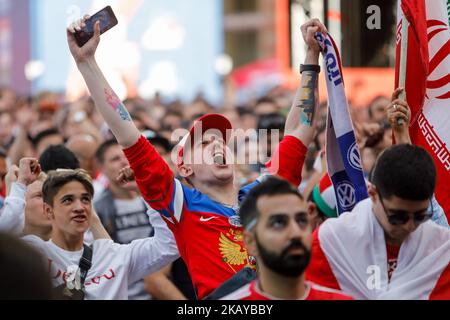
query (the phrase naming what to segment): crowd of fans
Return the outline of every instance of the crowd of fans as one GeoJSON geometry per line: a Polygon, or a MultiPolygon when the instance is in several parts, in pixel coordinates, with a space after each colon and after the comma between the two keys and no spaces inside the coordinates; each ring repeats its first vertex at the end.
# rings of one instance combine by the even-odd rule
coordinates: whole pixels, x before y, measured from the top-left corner
{"type": "MultiPolygon", "coordinates": [[[[64,97],[56,93],[44,92],[32,97],[19,96],[13,89],[0,89],[0,185],[1,199],[0,230],[24,236],[25,240],[39,249],[50,258],[56,252],[51,238],[67,244],[65,253],[60,253],[61,269],[67,262],[78,266],[78,261],[69,255],[65,256],[68,251],[75,251],[84,257],[88,249],[79,250],[77,245],[99,241],[94,249],[94,259],[100,253],[104,263],[110,261],[112,269],[93,279],[72,279],[67,269],[51,275],[60,284],[70,283],[76,289],[94,284],[117,276],[115,272],[125,264],[127,269],[119,275],[127,279],[128,289],[112,286],[102,294],[93,290],[88,292],[87,298],[120,299],[189,299],[204,298],[207,292],[198,297],[198,286],[192,284],[186,263],[178,256],[187,257],[186,248],[178,243],[182,237],[176,233],[178,249],[167,239],[171,234],[154,209],[161,212],[157,205],[149,207],[151,203],[138,185],[143,182],[130,168],[129,159],[134,159],[134,166],[138,166],[136,145],[145,146],[140,141],[127,150],[116,139],[90,97],[86,96],[74,102],[64,101],[64,97]],[[89,231],[71,230],[55,217],[61,194],[68,185],[85,191],[70,195],[75,199],[80,199],[82,205],[92,205],[95,210],[91,216],[81,212],[73,218],[79,222],[88,221],[89,231]],[[146,250],[154,250],[148,258],[146,250]],[[53,216],[52,223],[45,216],[53,216]]],[[[257,161],[235,164],[235,182],[237,190],[256,181],[267,170],[266,165],[283,139],[286,122],[295,99],[295,92],[282,87],[275,87],[262,97],[250,98],[246,105],[234,105],[226,102],[226,107],[210,105],[201,95],[189,103],[176,100],[165,104],[158,96],[151,100],[132,97],[123,102],[136,128],[156,150],[177,178],[180,165],[173,161],[172,152],[179,139],[173,137],[173,132],[181,128],[189,130],[200,117],[217,112],[229,119],[235,129],[241,129],[239,142],[234,145],[234,154],[244,154],[246,159],[257,153],[257,161]],[[252,130],[268,130],[263,143],[251,138],[252,130]]],[[[280,187],[280,195],[295,195],[290,201],[300,207],[310,205],[315,209],[312,219],[313,230],[328,218],[337,216],[333,190],[326,172],[325,143],[328,107],[324,101],[318,108],[316,129],[311,142],[307,144],[299,191],[303,196],[296,195],[295,190],[281,182],[272,181],[252,192],[256,202],[245,206],[245,214],[251,215],[257,206],[257,199],[280,187]]],[[[380,96],[375,98],[366,106],[353,106],[350,101],[350,111],[361,156],[364,175],[368,179],[379,155],[392,145],[393,134],[387,112],[392,99],[380,96]]],[[[0,248],[17,245],[12,238],[4,237],[0,248]]],[[[37,298],[49,298],[50,293],[44,290],[37,298]]],[[[442,213],[436,220],[445,225],[445,217],[442,213]]],[[[253,227],[252,221],[243,226],[250,231],[253,227]]],[[[261,256],[263,269],[267,261],[261,256]]],[[[174,198],[178,197],[174,186],[174,198]]],[[[17,255],[18,261],[25,258],[17,255]]],[[[69,201],[62,196],[61,201],[69,201]]],[[[243,236],[235,233],[236,238],[243,236]]]]}
{"type": "MultiPolygon", "coordinates": [[[[107,185],[107,177],[101,169],[102,159],[95,155],[104,142],[114,138],[88,96],[73,102],[66,102],[61,94],[50,92],[44,92],[32,97],[19,95],[11,89],[3,88],[0,92],[0,172],[2,179],[2,196],[5,196],[4,178],[10,165],[19,165],[19,160],[24,157],[33,157],[39,159],[50,145],[63,145],[74,154],[81,168],[85,169],[99,185],[107,185]]],[[[278,86],[259,99],[249,100],[248,104],[226,108],[210,105],[201,95],[189,104],[177,100],[166,105],[157,98],[150,101],[137,97],[125,99],[124,103],[138,129],[158,146],[158,152],[166,157],[167,161],[171,166],[170,153],[176,142],[171,134],[178,128],[189,129],[195,120],[208,113],[220,113],[230,119],[235,129],[268,130],[268,151],[264,145],[260,147],[247,137],[246,143],[238,146],[247,153],[262,153],[257,164],[240,164],[237,168],[241,185],[251,182],[261,173],[265,160],[269,157],[280,141],[270,141],[270,133],[272,129],[280,131],[279,140],[283,138],[285,120],[296,92],[278,86]]],[[[378,154],[392,143],[392,131],[386,117],[385,107],[390,103],[389,97],[377,96],[366,106],[354,106],[350,104],[350,110],[361,155],[365,174],[369,173],[378,154]]],[[[318,129],[313,142],[309,147],[302,180],[305,185],[315,172],[314,163],[324,148],[327,111],[327,103],[323,102],[320,106],[318,129]]],[[[63,168],[65,163],[69,166],[70,160],[57,158],[63,168]]]]}

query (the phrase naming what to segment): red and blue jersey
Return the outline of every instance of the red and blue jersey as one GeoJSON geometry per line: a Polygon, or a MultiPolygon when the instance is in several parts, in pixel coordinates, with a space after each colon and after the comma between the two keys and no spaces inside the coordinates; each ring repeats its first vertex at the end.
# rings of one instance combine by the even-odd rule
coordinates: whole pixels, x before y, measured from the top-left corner
{"type": "MultiPolygon", "coordinates": [[[[180,254],[187,266],[199,299],[201,299],[210,293],[222,283],[246,266],[253,265],[252,260],[248,255],[243,242],[243,231],[236,208],[231,208],[217,202],[195,189],[188,187],[175,178],[169,167],[152,146],[145,138],[141,137],[137,143],[124,151],[135,174],[136,179],[143,197],[150,206],[161,214],[174,234],[180,254]]],[[[285,136],[273,158],[267,165],[270,174],[276,174],[286,179],[298,187],[301,181],[301,173],[307,149],[300,140],[292,136],[285,136]]],[[[258,180],[240,189],[238,202],[241,202],[252,188],[261,182],[258,180]]]]}

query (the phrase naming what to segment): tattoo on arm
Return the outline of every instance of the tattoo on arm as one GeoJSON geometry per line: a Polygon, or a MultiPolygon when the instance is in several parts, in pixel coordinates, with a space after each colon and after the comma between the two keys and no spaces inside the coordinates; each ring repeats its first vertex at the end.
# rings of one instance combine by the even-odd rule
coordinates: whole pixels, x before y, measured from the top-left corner
{"type": "Polygon", "coordinates": [[[132,120],[130,116],[123,103],[122,102],[112,90],[106,89],[104,90],[107,103],[118,113],[122,120],[126,121],[130,121],[132,120]]]}
{"type": "Polygon", "coordinates": [[[308,126],[312,125],[314,118],[315,107],[317,98],[317,88],[318,74],[313,71],[303,71],[301,79],[301,91],[298,105],[296,106],[302,109],[300,116],[301,123],[308,126]]]}

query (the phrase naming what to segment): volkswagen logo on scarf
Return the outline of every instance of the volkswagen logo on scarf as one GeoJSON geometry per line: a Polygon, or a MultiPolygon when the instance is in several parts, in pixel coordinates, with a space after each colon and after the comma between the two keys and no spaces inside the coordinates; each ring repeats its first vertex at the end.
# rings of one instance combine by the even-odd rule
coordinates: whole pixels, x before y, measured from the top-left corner
{"type": "Polygon", "coordinates": [[[240,221],[240,217],[238,215],[234,215],[230,217],[229,218],[228,220],[230,224],[236,227],[242,227],[242,225],[240,221]]]}
{"type": "Polygon", "coordinates": [[[355,189],[351,183],[347,181],[346,181],[338,183],[336,190],[336,193],[338,197],[338,201],[342,209],[346,210],[350,210],[356,203],[355,189]]]}
{"type": "Polygon", "coordinates": [[[359,151],[355,141],[349,149],[347,153],[347,159],[350,166],[356,170],[362,170],[361,161],[359,151]]]}

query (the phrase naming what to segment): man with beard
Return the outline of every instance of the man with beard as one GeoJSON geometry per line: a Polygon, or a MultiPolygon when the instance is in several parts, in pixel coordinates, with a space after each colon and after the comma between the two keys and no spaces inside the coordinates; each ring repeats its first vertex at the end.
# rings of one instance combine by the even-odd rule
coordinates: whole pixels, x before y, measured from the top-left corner
{"type": "Polygon", "coordinates": [[[257,279],[228,295],[222,299],[227,300],[272,300],[276,299],[295,300],[351,300],[350,296],[343,295],[338,291],[316,285],[304,279],[304,271],[309,263],[311,252],[311,237],[312,229],[309,216],[310,207],[300,194],[287,182],[278,178],[271,177],[252,189],[240,209],[240,216],[245,229],[244,234],[244,242],[249,253],[256,257],[258,262],[257,279]]]}

